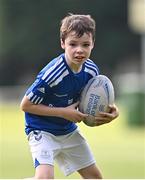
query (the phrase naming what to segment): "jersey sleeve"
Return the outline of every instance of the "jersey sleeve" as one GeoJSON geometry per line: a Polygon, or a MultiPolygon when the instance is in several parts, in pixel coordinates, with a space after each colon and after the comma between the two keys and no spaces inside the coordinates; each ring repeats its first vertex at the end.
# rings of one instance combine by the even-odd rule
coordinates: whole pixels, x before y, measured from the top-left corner
{"type": "Polygon", "coordinates": [[[26,95],[31,102],[35,104],[39,104],[44,102],[46,95],[47,92],[48,94],[49,88],[45,81],[40,78],[39,78],[37,79],[36,79],[34,83],[30,86],[26,93],[26,95]]]}
{"type": "Polygon", "coordinates": [[[100,74],[100,71],[98,67],[92,60],[88,59],[85,63],[85,67],[84,71],[91,75],[92,77],[96,76],[100,74]]]}

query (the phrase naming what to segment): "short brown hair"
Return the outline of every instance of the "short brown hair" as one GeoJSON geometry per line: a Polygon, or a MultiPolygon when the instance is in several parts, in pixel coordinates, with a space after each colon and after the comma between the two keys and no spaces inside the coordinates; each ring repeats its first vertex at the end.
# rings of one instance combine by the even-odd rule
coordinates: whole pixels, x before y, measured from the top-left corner
{"type": "Polygon", "coordinates": [[[93,41],[95,41],[95,36],[96,24],[94,19],[89,15],[85,15],[75,14],[69,13],[68,16],[67,15],[64,19],[63,18],[61,22],[60,33],[60,40],[61,38],[63,42],[67,36],[71,31],[75,31],[76,35],[76,36],[80,37],[85,33],[91,33],[93,38],[93,41]]]}

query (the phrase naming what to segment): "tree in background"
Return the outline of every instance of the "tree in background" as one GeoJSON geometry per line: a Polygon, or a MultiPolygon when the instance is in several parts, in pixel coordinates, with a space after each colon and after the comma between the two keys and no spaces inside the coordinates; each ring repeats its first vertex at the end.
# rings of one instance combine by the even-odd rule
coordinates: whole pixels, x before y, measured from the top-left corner
{"type": "Polygon", "coordinates": [[[139,56],[140,52],[140,37],[132,33],[129,28],[127,22],[127,0],[87,0],[86,1],[80,0],[60,0],[62,1],[54,0],[44,0],[40,1],[36,0],[0,0],[0,85],[5,85],[28,84],[32,80],[27,77],[32,77],[51,59],[62,51],[60,47],[59,40],[58,22],[69,12],[83,14],[91,14],[97,23],[96,40],[95,47],[92,54],[92,58],[96,60],[104,74],[113,74],[115,68],[119,62],[133,54],[139,56]]]}

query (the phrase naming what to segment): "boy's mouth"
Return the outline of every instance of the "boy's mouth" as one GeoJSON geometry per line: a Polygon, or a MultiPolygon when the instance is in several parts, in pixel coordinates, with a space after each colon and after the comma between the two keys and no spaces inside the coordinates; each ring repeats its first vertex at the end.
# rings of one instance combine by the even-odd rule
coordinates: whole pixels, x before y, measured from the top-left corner
{"type": "Polygon", "coordinates": [[[81,60],[85,58],[82,56],[78,56],[74,58],[80,60],[81,60]]]}

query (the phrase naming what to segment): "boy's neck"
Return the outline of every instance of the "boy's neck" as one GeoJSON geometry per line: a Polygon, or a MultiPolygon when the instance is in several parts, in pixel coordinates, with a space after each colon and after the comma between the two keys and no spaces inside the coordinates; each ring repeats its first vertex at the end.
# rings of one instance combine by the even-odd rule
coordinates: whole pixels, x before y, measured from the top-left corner
{"type": "Polygon", "coordinates": [[[71,65],[69,65],[69,66],[73,73],[79,73],[81,71],[82,67],[82,65],[78,67],[77,65],[73,64],[71,65]]]}

